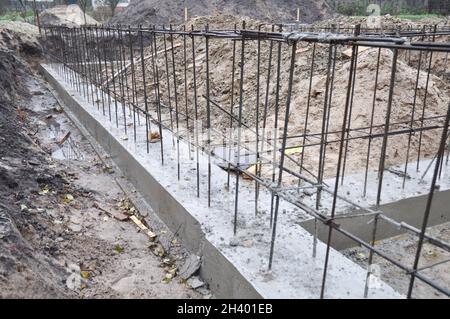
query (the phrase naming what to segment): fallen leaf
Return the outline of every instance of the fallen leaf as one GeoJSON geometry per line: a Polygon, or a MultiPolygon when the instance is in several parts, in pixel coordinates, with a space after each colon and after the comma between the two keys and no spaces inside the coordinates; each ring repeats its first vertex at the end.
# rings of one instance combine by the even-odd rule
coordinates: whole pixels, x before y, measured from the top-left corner
{"type": "Polygon", "coordinates": [[[68,204],[74,200],[74,199],[73,195],[69,194],[66,194],[64,197],[64,203],[68,204]]]}
{"type": "Polygon", "coordinates": [[[90,274],[89,271],[81,271],[81,277],[85,279],[89,279],[90,274]]]}
{"type": "Polygon", "coordinates": [[[169,273],[166,273],[162,281],[162,282],[167,284],[171,282],[173,278],[173,275],[169,273]]]}
{"type": "Polygon", "coordinates": [[[172,264],[172,260],[169,258],[164,258],[163,261],[164,264],[171,265],[172,264]]]}
{"type": "Polygon", "coordinates": [[[249,175],[245,173],[242,175],[243,179],[250,180],[252,179],[251,174],[252,175],[257,175],[257,173],[260,168],[261,164],[259,163],[260,164],[256,164],[249,167],[245,172],[247,172],[251,175],[249,175]]]}
{"type": "Polygon", "coordinates": [[[174,277],[177,271],[177,267],[174,267],[172,268],[167,272],[173,275],[174,277]]]}
{"type": "Polygon", "coordinates": [[[364,260],[366,257],[366,255],[362,253],[357,253],[356,256],[359,260],[364,260]]]}
{"type": "Polygon", "coordinates": [[[164,257],[165,253],[164,248],[158,243],[152,243],[149,247],[154,255],[155,255],[159,257],[164,257]]]}
{"type": "Polygon", "coordinates": [[[379,242],[380,241],[376,240],[371,242],[372,246],[375,246],[379,244],[379,242]]]}
{"type": "Polygon", "coordinates": [[[49,185],[45,185],[38,194],[43,196],[44,195],[48,194],[50,191],[49,187],[47,186],[49,185]]]}
{"type": "Polygon", "coordinates": [[[22,204],[20,205],[21,211],[27,211],[28,209],[28,207],[26,205],[22,204]]]}
{"type": "Polygon", "coordinates": [[[297,147],[293,148],[289,148],[285,150],[285,154],[288,155],[301,154],[303,151],[303,147],[297,147]]]}
{"type": "Polygon", "coordinates": [[[118,253],[122,253],[124,250],[124,248],[117,244],[114,248],[114,250],[118,253]]]}
{"type": "Polygon", "coordinates": [[[24,120],[25,122],[26,116],[26,112],[20,108],[17,108],[17,112],[19,120],[23,122],[24,120]]]}
{"type": "Polygon", "coordinates": [[[148,138],[151,142],[152,141],[160,140],[160,134],[158,132],[154,131],[153,132],[149,132],[148,134],[148,138]]]}

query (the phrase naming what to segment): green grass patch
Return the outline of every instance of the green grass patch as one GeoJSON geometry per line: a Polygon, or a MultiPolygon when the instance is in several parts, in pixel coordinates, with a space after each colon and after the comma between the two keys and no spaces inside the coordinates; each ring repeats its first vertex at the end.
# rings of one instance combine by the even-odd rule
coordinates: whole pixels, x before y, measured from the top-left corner
{"type": "Polygon", "coordinates": [[[0,15],[0,21],[20,21],[24,22],[25,21],[29,18],[31,18],[35,15],[34,14],[32,10],[30,10],[26,12],[25,20],[23,17],[22,19],[22,15],[18,12],[11,12],[0,15]]]}

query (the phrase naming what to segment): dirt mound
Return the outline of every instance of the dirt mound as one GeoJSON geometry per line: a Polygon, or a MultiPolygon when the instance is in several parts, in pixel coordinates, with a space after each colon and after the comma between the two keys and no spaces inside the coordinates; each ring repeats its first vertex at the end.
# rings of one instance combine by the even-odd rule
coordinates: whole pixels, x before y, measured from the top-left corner
{"type": "Polygon", "coordinates": [[[184,24],[189,31],[192,25],[196,30],[204,29],[207,24],[210,29],[224,30],[228,30],[233,29],[235,24],[237,28],[241,28],[244,20],[246,24],[246,28],[251,29],[257,29],[259,25],[263,24],[262,20],[253,19],[249,17],[243,16],[238,17],[233,15],[220,13],[216,13],[216,14],[204,16],[194,17],[190,19],[184,24]]]}
{"type": "MultiPolygon", "coordinates": [[[[401,27],[402,29],[406,29],[410,27],[416,29],[421,27],[419,26],[430,25],[435,25],[444,26],[449,24],[448,19],[444,17],[428,17],[418,20],[413,21],[408,19],[405,19],[390,15],[380,16],[381,28],[388,29],[393,29],[401,27]]],[[[359,17],[338,15],[328,19],[321,21],[315,22],[313,25],[317,27],[328,27],[332,25],[338,26],[341,28],[348,28],[360,24],[363,28],[367,27],[367,24],[369,20],[368,17],[359,17]]]]}
{"type": "Polygon", "coordinates": [[[80,7],[75,4],[67,6],[56,6],[52,8],[46,10],[41,13],[40,18],[41,24],[45,26],[56,25],[60,25],[70,27],[74,27],[84,25],[90,25],[99,24],[96,20],[87,14],[84,14],[80,7]]]}
{"type": "MultiPolygon", "coordinates": [[[[416,51],[412,52],[402,52],[400,56],[409,65],[414,68],[418,68],[420,63],[421,70],[425,71],[426,73],[431,66],[431,73],[449,79],[450,77],[450,54],[443,52],[434,52],[431,59],[431,55],[428,53],[421,53],[416,51]],[[432,63],[430,65],[430,58],[432,63]]],[[[435,39],[436,42],[445,43],[450,41],[450,36],[436,36],[435,39]]],[[[427,40],[432,42],[432,39],[427,40]]],[[[420,38],[417,39],[421,40],[420,38]]]]}
{"type": "MultiPolygon", "coordinates": [[[[0,102],[4,108],[6,107],[4,103],[12,103],[15,97],[20,96],[26,97],[28,94],[21,84],[22,79],[27,76],[25,75],[30,71],[28,65],[23,59],[26,58],[30,60],[41,55],[42,49],[39,39],[39,33],[37,27],[27,23],[17,22],[6,22],[0,21],[0,102]]],[[[12,108],[16,105],[10,105],[12,108]]]]}
{"type": "MultiPolygon", "coordinates": [[[[235,114],[239,103],[240,71],[239,67],[240,55],[240,43],[236,44],[235,77],[231,83],[233,46],[231,41],[210,38],[210,88],[211,100],[229,112],[232,103],[235,114]]],[[[359,54],[358,66],[352,115],[352,128],[368,127],[370,123],[378,50],[370,49],[359,54]]],[[[312,44],[300,43],[297,49],[297,53],[289,130],[290,135],[303,135],[313,50],[312,44]]],[[[328,44],[317,44],[314,56],[314,72],[308,133],[321,133],[328,54],[328,44]]],[[[399,58],[396,85],[392,110],[392,123],[410,120],[413,102],[417,70],[399,58]]],[[[247,41],[245,52],[243,122],[252,128],[256,125],[257,85],[257,41],[247,41]]],[[[338,47],[330,126],[329,131],[337,131],[341,130],[350,61],[342,52],[347,47],[338,47]]],[[[381,50],[380,61],[380,69],[374,125],[384,125],[387,104],[393,53],[389,50],[381,50]]],[[[435,76],[431,76],[429,85],[425,118],[445,112],[450,95],[449,83],[435,76]]],[[[171,93],[170,100],[174,108],[173,76],[171,50],[168,51],[168,75],[164,55],[164,46],[159,36],[157,40],[158,54],[158,67],[160,79],[160,92],[163,105],[169,105],[169,88],[166,81],[169,79],[171,93]]],[[[198,40],[196,47],[196,78],[198,98],[198,113],[200,118],[206,118],[206,74],[205,70],[206,56],[204,45],[198,40]]],[[[272,53],[271,79],[267,109],[268,114],[267,127],[273,127],[276,104],[276,78],[278,54],[277,44],[273,44],[272,53]]],[[[268,42],[262,41],[261,46],[260,90],[259,101],[260,118],[259,126],[262,127],[262,112],[265,102],[270,47],[268,42]]],[[[279,114],[283,114],[287,93],[289,70],[290,47],[283,45],[280,58],[280,109],[279,114]]],[[[349,167],[356,171],[365,167],[365,152],[359,151],[367,148],[368,138],[349,142],[349,167]]],[[[407,135],[402,135],[390,139],[386,165],[401,163],[405,158],[407,135]]],[[[194,114],[194,100],[193,96],[194,80],[192,75],[193,63],[190,40],[188,40],[187,73],[187,113],[194,114]]],[[[212,127],[224,132],[230,122],[229,116],[212,103],[211,110],[212,127]]],[[[428,131],[423,134],[422,155],[433,156],[437,146],[439,131],[428,131]]],[[[176,62],[177,92],[179,107],[185,108],[184,80],[184,64],[176,62]]],[[[419,82],[415,119],[420,118],[424,102],[426,73],[421,72],[419,82]]],[[[318,156],[318,147],[313,147],[304,152],[307,168],[315,168],[318,156]]],[[[182,39],[174,37],[175,61],[182,61],[183,57],[182,39]]],[[[374,150],[370,167],[376,167],[382,139],[375,139],[372,144],[374,150]]],[[[338,144],[330,144],[327,149],[329,158],[336,158],[338,144]]],[[[417,152],[419,134],[415,134],[412,141],[411,159],[417,152]]],[[[143,84],[138,80],[138,102],[143,103],[143,84]]],[[[330,160],[326,171],[334,175],[334,161],[330,160]]],[[[152,75],[150,58],[147,62],[147,74],[152,75]]],[[[301,144],[300,139],[291,139],[290,144],[301,144]]],[[[141,74],[140,65],[136,65],[136,74],[141,74]]],[[[153,83],[149,80],[149,93],[153,88],[153,83]]],[[[202,24],[210,19],[199,18],[202,24]]],[[[232,18],[223,18],[224,21],[233,22],[232,18]]],[[[329,138],[336,141],[339,137],[334,135],[329,138]]],[[[147,49],[144,55],[149,56],[151,52],[147,49]]],[[[379,129],[375,129],[375,134],[383,132],[379,129]]],[[[223,141],[212,138],[217,144],[223,141]]],[[[170,48],[170,37],[166,46],[170,48]]]]}
{"type": "Polygon", "coordinates": [[[5,50],[11,50],[15,51],[20,54],[29,56],[32,55],[38,55],[42,53],[42,48],[39,42],[39,33],[37,27],[27,23],[19,22],[9,22],[0,21],[0,47],[5,50]]]}
{"type": "MultiPolygon", "coordinates": [[[[3,46],[0,50],[0,297],[5,298],[29,296],[38,296],[42,298],[60,298],[68,296],[64,284],[64,279],[68,276],[63,268],[57,265],[46,255],[52,250],[50,245],[43,251],[34,249],[29,243],[30,238],[36,242],[41,242],[44,237],[30,237],[37,230],[45,230],[46,226],[34,218],[30,218],[28,207],[32,207],[32,203],[22,206],[18,203],[28,201],[29,196],[33,189],[38,189],[44,183],[50,185],[56,189],[62,186],[62,179],[52,175],[47,166],[37,168],[36,163],[46,163],[46,156],[34,146],[29,136],[23,132],[24,123],[27,114],[22,110],[22,102],[32,94],[25,88],[24,83],[29,77],[30,68],[18,58],[16,50],[23,52],[23,43],[14,41],[21,36],[13,32],[10,25],[9,32],[5,35],[5,29],[1,30],[3,46]]],[[[26,42],[27,46],[25,52],[39,52],[40,48],[35,40],[26,42]],[[35,42],[36,46],[31,49],[30,44],[35,42]]],[[[52,232],[47,230],[47,235],[52,237],[52,232]]]]}
{"type": "MultiPolygon", "coordinates": [[[[359,55],[352,112],[351,128],[362,128],[370,126],[372,110],[372,102],[378,53],[378,49],[371,49],[359,55]]],[[[392,108],[391,123],[407,122],[411,120],[417,71],[402,61],[398,62],[392,108]]],[[[382,49],[380,57],[380,66],[373,125],[378,126],[385,124],[386,109],[388,101],[393,54],[392,50],[382,49]]],[[[331,104],[329,132],[341,130],[346,98],[347,81],[350,64],[349,61],[336,70],[332,106],[331,104]]],[[[428,91],[425,118],[444,114],[450,98],[450,87],[448,83],[435,76],[431,76],[428,91]]],[[[290,119],[290,135],[303,134],[306,111],[304,106],[307,102],[308,81],[297,81],[294,85],[294,94],[290,119]]],[[[313,78],[313,94],[308,132],[320,132],[325,90],[326,76],[322,74],[313,78]]],[[[405,160],[408,140],[408,135],[404,134],[389,139],[389,146],[386,156],[387,165],[398,164],[405,160]]],[[[366,155],[365,151],[360,151],[367,148],[368,139],[356,139],[349,142],[349,158],[348,167],[357,170],[365,165],[366,155]]],[[[424,156],[433,156],[437,149],[437,145],[440,136],[438,131],[428,131],[423,133],[422,150],[424,156]]],[[[415,113],[415,119],[420,118],[424,103],[427,74],[422,72],[419,78],[418,92],[415,113]]],[[[381,146],[381,138],[373,139],[372,146],[374,150],[369,165],[374,168],[378,164],[381,146]]],[[[416,157],[418,145],[418,134],[414,134],[411,147],[411,159],[416,157]]],[[[314,163],[316,152],[304,152],[308,163],[314,163]]],[[[328,149],[331,157],[334,157],[338,150],[338,144],[331,144],[328,149]]],[[[389,129],[394,130],[404,129],[408,125],[394,125],[389,129]]],[[[368,133],[364,131],[351,133],[353,137],[361,136],[368,133]]],[[[383,134],[383,128],[374,128],[373,134],[383,134]]],[[[327,168],[332,174],[335,162],[331,161],[327,168]]],[[[330,139],[335,140],[338,136],[332,135],[330,139]]]]}
{"type": "Polygon", "coordinates": [[[328,17],[332,14],[332,10],[328,6],[324,0],[315,1],[309,0],[305,1],[293,0],[261,0],[257,1],[237,0],[216,0],[212,1],[206,0],[190,0],[186,1],[176,0],[147,0],[143,1],[137,0],[133,0],[130,4],[124,11],[118,14],[110,20],[110,23],[128,24],[135,25],[167,24],[171,23],[175,24],[184,22],[184,8],[187,7],[189,17],[208,15],[217,13],[248,17],[268,22],[288,22],[296,20],[297,7],[301,9],[301,21],[307,23],[323,19],[328,17]]]}

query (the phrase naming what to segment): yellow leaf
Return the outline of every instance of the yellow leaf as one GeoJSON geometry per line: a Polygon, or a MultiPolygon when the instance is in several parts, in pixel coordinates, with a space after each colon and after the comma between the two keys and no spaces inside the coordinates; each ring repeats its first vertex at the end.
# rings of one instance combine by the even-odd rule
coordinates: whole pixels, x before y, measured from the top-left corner
{"type": "Polygon", "coordinates": [[[48,186],[49,185],[45,185],[39,193],[39,195],[44,195],[48,194],[50,190],[48,186]]]}
{"type": "Polygon", "coordinates": [[[167,272],[173,275],[175,275],[176,271],[177,273],[177,268],[175,267],[171,269],[167,272]]]}
{"type": "Polygon", "coordinates": [[[366,257],[366,255],[362,253],[357,253],[356,256],[359,260],[364,260],[366,257]]]}
{"type": "Polygon", "coordinates": [[[81,274],[82,278],[87,279],[89,279],[89,275],[90,275],[88,271],[81,271],[81,274]]]}
{"type": "Polygon", "coordinates": [[[122,253],[124,250],[124,248],[119,245],[116,245],[114,249],[117,253],[122,253]]]}
{"type": "Polygon", "coordinates": [[[162,282],[167,284],[171,282],[173,278],[173,275],[169,273],[166,273],[165,277],[163,278],[162,282]]]}
{"type": "Polygon", "coordinates": [[[301,154],[303,151],[303,147],[297,147],[293,148],[289,148],[285,150],[285,154],[288,155],[301,154]]]}
{"type": "Polygon", "coordinates": [[[66,194],[64,197],[64,203],[68,204],[74,200],[74,199],[73,195],[69,194],[66,194]]]}
{"type": "Polygon", "coordinates": [[[150,141],[159,140],[160,138],[160,134],[158,132],[154,131],[153,132],[149,132],[148,134],[148,138],[150,141]]]}

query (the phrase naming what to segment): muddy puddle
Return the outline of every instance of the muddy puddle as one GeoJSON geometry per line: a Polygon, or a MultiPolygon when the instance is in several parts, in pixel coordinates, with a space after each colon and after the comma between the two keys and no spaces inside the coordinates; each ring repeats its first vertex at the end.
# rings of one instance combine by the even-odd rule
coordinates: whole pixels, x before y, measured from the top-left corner
{"type": "Polygon", "coordinates": [[[83,151],[79,144],[78,140],[84,138],[78,135],[76,130],[72,130],[67,120],[59,119],[64,121],[59,123],[58,118],[52,116],[46,120],[47,130],[45,130],[45,134],[47,134],[47,138],[54,140],[55,146],[51,154],[52,158],[59,160],[75,160],[82,161],[86,159],[86,155],[83,151]]]}
{"type": "Polygon", "coordinates": [[[39,128],[36,134],[42,144],[50,145],[48,151],[52,158],[57,160],[84,161],[88,160],[92,157],[87,153],[81,145],[88,141],[80,133],[76,127],[70,122],[55,98],[48,94],[43,94],[37,86],[32,93],[33,96],[29,108],[32,111],[38,116],[33,119],[37,123],[39,128]]]}

